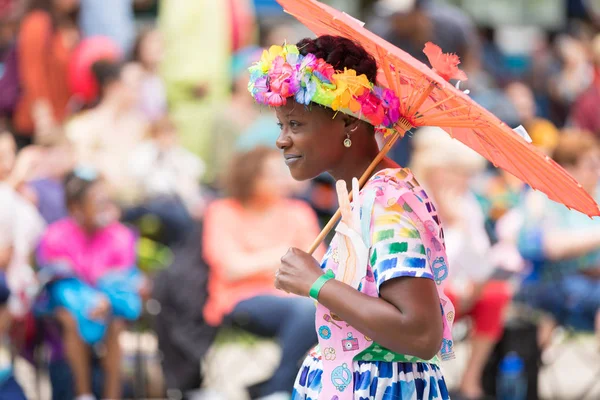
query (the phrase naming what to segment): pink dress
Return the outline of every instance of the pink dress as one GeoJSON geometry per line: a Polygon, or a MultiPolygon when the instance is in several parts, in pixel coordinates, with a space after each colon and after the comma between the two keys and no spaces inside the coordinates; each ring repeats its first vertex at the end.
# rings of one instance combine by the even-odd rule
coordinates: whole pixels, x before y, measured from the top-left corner
{"type": "Polygon", "coordinates": [[[66,218],[49,226],[41,241],[38,251],[38,260],[41,265],[62,262],[66,263],[72,268],[74,275],[91,286],[95,286],[97,280],[110,271],[127,269],[135,265],[136,258],[135,251],[135,237],[129,229],[120,223],[114,223],[97,232],[92,236],[88,236],[72,218],[66,218]]]}
{"type": "Polygon", "coordinates": [[[322,264],[322,269],[334,271],[337,279],[350,285],[368,296],[379,296],[379,288],[386,281],[402,277],[433,279],[437,284],[441,313],[431,318],[442,318],[444,327],[443,343],[438,356],[431,360],[423,360],[410,355],[396,354],[373,341],[321,305],[317,304],[316,323],[319,345],[306,359],[298,375],[292,396],[293,400],[320,400],[449,399],[448,390],[439,366],[440,360],[453,358],[451,330],[455,310],[443,291],[443,284],[448,274],[443,233],[435,208],[426,194],[413,177],[411,172],[405,169],[387,169],[375,175],[360,193],[358,206],[353,204],[361,232],[349,230],[341,223],[322,264]]]}

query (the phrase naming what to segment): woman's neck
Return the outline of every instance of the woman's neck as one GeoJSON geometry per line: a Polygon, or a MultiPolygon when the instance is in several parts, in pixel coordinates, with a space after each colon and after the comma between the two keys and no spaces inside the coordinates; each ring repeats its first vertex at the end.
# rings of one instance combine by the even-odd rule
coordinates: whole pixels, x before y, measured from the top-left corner
{"type": "Polygon", "coordinates": [[[267,200],[260,198],[255,198],[242,203],[243,208],[249,213],[254,215],[259,214],[264,214],[271,210],[273,206],[278,202],[274,200],[267,200]]]}
{"type": "MultiPolygon", "coordinates": [[[[343,180],[347,183],[348,190],[351,190],[351,183],[353,178],[360,179],[369,166],[378,155],[379,149],[374,139],[371,143],[367,143],[363,144],[357,143],[356,148],[357,150],[353,152],[349,151],[348,154],[336,169],[328,172],[333,176],[335,180],[343,180]]],[[[384,169],[391,168],[398,168],[400,166],[385,156],[374,168],[369,177],[384,169]]]]}

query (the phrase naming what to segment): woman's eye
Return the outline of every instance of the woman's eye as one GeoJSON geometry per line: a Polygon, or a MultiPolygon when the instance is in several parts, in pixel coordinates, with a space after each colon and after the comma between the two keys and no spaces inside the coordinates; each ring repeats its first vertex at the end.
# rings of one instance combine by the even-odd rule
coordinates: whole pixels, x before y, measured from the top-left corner
{"type": "Polygon", "coordinates": [[[290,127],[295,128],[299,127],[301,125],[296,121],[290,121],[290,127]]]}
{"type": "Polygon", "coordinates": [[[283,128],[283,124],[279,122],[278,121],[277,125],[281,131],[283,128]]]}

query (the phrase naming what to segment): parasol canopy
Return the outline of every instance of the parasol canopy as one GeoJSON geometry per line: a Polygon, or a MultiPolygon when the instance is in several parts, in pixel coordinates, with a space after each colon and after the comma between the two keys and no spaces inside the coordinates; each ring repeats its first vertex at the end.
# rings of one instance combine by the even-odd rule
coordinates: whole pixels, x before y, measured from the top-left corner
{"type": "MultiPolygon", "coordinates": [[[[600,216],[600,210],[592,197],[561,167],[550,158],[530,144],[518,133],[491,113],[476,103],[466,94],[448,82],[451,79],[466,80],[464,73],[458,69],[459,57],[442,53],[440,48],[430,43],[426,45],[425,50],[433,69],[364,28],[361,22],[340,11],[314,0],[277,0],[288,14],[292,15],[317,35],[337,35],[356,41],[375,57],[379,65],[378,84],[394,91],[400,100],[399,112],[403,118],[397,129],[402,132],[411,127],[436,126],[442,128],[452,137],[460,141],[486,158],[495,166],[503,169],[519,178],[533,188],[546,194],[550,199],[590,216],[600,216]]],[[[397,138],[389,138],[391,143],[397,138]]]]}

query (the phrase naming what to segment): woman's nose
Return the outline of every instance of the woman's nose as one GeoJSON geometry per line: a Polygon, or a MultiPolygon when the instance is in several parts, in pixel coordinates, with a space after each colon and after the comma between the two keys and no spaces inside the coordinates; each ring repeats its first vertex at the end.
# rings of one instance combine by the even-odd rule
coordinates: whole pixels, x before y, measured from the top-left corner
{"type": "Polygon", "coordinates": [[[289,136],[285,131],[285,129],[282,129],[276,141],[276,146],[281,150],[285,150],[285,149],[290,147],[291,145],[291,140],[289,136]]]}

